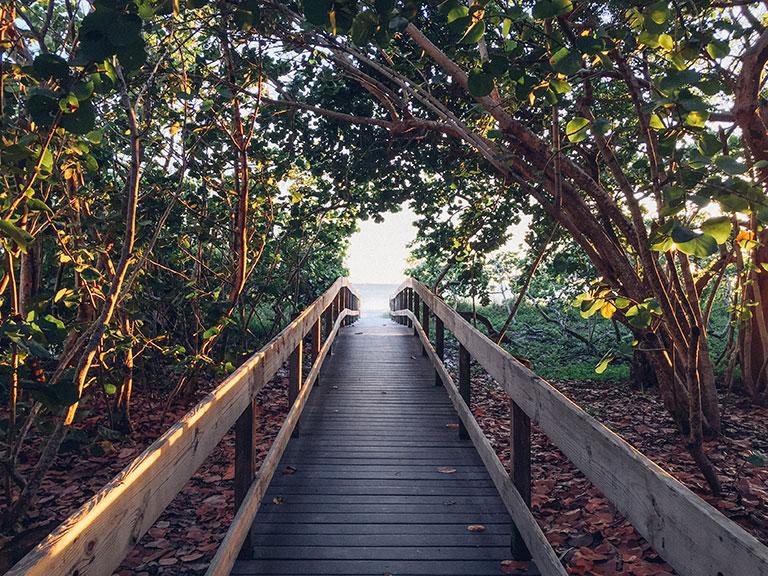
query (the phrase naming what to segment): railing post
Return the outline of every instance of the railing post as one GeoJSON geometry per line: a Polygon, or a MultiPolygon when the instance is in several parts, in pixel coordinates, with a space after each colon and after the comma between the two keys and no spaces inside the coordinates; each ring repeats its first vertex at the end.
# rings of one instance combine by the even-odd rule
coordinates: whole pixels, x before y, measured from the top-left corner
{"type": "MultiPolygon", "coordinates": [[[[295,401],[299,394],[303,378],[302,366],[303,354],[303,339],[298,342],[297,348],[292,353],[289,360],[289,381],[288,402],[289,410],[293,406],[295,401]]],[[[295,438],[300,437],[300,423],[298,420],[291,436],[295,438]]]]}
{"type": "MultiPolygon", "coordinates": [[[[471,398],[470,393],[470,371],[471,357],[468,350],[464,346],[460,344],[459,349],[459,393],[469,409],[470,407],[471,398]]],[[[459,420],[459,439],[468,439],[469,435],[463,423],[459,420]]]]}
{"type": "MultiPolygon", "coordinates": [[[[324,343],[328,340],[332,331],[334,322],[333,317],[333,300],[327,307],[324,313],[325,321],[325,328],[324,343]]],[[[329,352],[330,355],[333,355],[333,351],[332,348],[329,352]]],[[[318,383],[319,385],[319,378],[318,383]]]]}
{"type": "MultiPolygon", "coordinates": [[[[412,289],[408,287],[407,292],[407,297],[406,308],[412,311],[413,307],[413,303],[414,293],[412,289]]],[[[411,318],[407,318],[407,325],[410,329],[413,326],[411,318]]]]}
{"type": "MultiPolygon", "coordinates": [[[[428,341],[430,336],[430,311],[426,301],[422,301],[421,322],[422,326],[428,341]]],[[[427,357],[427,349],[425,344],[422,350],[422,355],[427,357]]]]}
{"type": "MultiPolygon", "coordinates": [[[[419,315],[421,305],[420,304],[421,299],[415,289],[414,292],[413,305],[412,312],[418,321],[419,315]]],[[[414,325],[413,334],[418,336],[418,330],[415,323],[414,325]]]]}
{"type": "MultiPolygon", "coordinates": [[[[256,427],[254,419],[256,399],[252,399],[250,404],[236,421],[235,430],[235,473],[234,486],[235,514],[243,503],[254,478],[255,466],[254,452],[256,427]]],[[[245,560],[251,559],[253,554],[250,530],[239,554],[239,558],[245,560]]]]}
{"type": "MultiPolygon", "coordinates": [[[[444,324],[441,318],[435,315],[435,350],[437,355],[441,362],[444,360],[444,324]]],[[[439,373],[435,370],[435,386],[441,386],[442,382],[439,373]]]]}
{"type": "MultiPolygon", "coordinates": [[[[530,418],[514,401],[510,400],[510,472],[512,481],[526,504],[530,509],[531,501],[531,433],[530,418]]],[[[531,560],[531,555],[521,535],[513,523],[512,532],[511,552],[516,560],[531,560]]]]}
{"type": "MultiPolygon", "coordinates": [[[[320,354],[321,346],[321,318],[319,317],[310,331],[311,333],[311,363],[313,367],[320,354]]],[[[318,374],[315,381],[315,385],[320,386],[320,374],[318,374]]]]}

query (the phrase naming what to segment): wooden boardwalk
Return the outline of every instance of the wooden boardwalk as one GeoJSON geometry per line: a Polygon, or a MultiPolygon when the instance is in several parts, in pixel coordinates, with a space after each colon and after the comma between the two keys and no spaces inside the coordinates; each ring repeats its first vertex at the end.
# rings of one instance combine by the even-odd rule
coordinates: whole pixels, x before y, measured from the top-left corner
{"type": "Polygon", "coordinates": [[[475,575],[502,574],[501,561],[510,558],[510,517],[470,440],[458,440],[456,415],[444,389],[434,385],[434,371],[410,329],[381,318],[371,318],[341,329],[333,357],[329,358],[302,417],[300,437],[291,440],[264,499],[253,527],[253,560],[238,560],[232,575],[325,575],[448,574],[475,575]],[[468,531],[470,525],[484,525],[483,532],[468,531]]]}

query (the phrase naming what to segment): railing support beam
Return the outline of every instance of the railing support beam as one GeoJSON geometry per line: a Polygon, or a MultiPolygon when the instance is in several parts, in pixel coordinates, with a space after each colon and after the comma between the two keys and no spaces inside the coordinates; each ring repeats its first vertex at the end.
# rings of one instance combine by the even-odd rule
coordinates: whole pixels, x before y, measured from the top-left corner
{"type": "MultiPolygon", "coordinates": [[[[430,332],[430,311],[426,301],[422,301],[421,320],[421,324],[427,338],[429,340],[430,332]]],[[[422,346],[422,355],[427,357],[427,351],[426,346],[422,346]]]]}
{"type": "MultiPolygon", "coordinates": [[[[250,404],[236,421],[235,430],[235,471],[234,488],[235,512],[240,508],[254,479],[255,465],[254,451],[256,426],[254,420],[256,400],[252,399],[250,404]]],[[[253,553],[250,532],[243,544],[238,557],[245,560],[252,559],[253,553]]]]}
{"type": "MultiPolygon", "coordinates": [[[[435,314],[435,352],[442,363],[444,360],[444,324],[442,319],[435,314]]],[[[442,379],[437,369],[435,372],[435,386],[442,386],[442,379]]]]}
{"type": "MultiPolygon", "coordinates": [[[[530,418],[514,401],[510,400],[510,475],[514,484],[529,509],[531,505],[531,427],[530,418]]],[[[511,552],[516,560],[526,561],[531,559],[531,555],[520,533],[513,523],[512,530],[511,552]]]]}
{"type": "MultiPolygon", "coordinates": [[[[289,379],[288,402],[289,409],[292,407],[299,394],[301,386],[302,378],[303,344],[303,340],[299,340],[298,345],[291,355],[289,361],[289,379]]],[[[300,435],[300,421],[297,422],[293,432],[292,437],[297,439],[300,435]]]]}
{"type": "MultiPolygon", "coordinates": [[[[418,294],[414,290],[414,294],[411,311],[417,319],[419,318],[420,304],[420,298],[418,294]]],[[[414,325],[413,331],[413,335],[416,336],[418,335],[418,328],[414,325]]]]}
{"type": "MultiPolygon", "coordinates": [[[[464,346],[460,344],[459,349],[459,393],[462,398],[469,409],[471,409],[471,397],[470,393],[471,382],[470,373],[471,357],[469,352],[464,346]]],[[[468,439],[469,435],[467,430],[463,423],[459,419],[459,439],[468,439]]]]}

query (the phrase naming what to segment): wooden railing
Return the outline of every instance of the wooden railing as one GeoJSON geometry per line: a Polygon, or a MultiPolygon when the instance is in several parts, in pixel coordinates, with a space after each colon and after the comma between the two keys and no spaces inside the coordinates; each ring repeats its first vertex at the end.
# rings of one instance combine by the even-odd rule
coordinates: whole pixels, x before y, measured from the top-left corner
{"type": "Polygon", "coordinates": [[[768,549],[742,528],[705,502],[618,436],[596,421],[553,387],[523,366],[512,356],[482,334],[419,282],[408,278],[398,289],[390,303],[393,318],[414,328],[435,368],[437,381],[445,386],[463,423],[459,433],[471,437],[519,531],[519,540],[512,543],[518,554],[525,554],[525,544],[543,575],[566,573],[530,512],[530,420],[534,422],[595,485],[651,544],[659,555],[684,576],[768,576],[768,549]],[[470,362],[473,357],[502,387],[510,399],[510,474],[505,470],[469,409],[470,389],[470,362]],[[457,386],[443,365],[443,340],[446,327],[459,343],[459,382],[457,386]],[[435,320],[435,347],[430,342],[430,312],[435,320]]]}
{"type": "Polygon", "coordinates": [[[117,476],[9,571],[6,576],[87,576],[104,576],[112,573],[230,429],[236,425],[235,486],[237,515],[209,572],[217,574],[228,573],[247,535],[246,518],[252,521],[262,494],[272,475],[340,326],[358,315],[359,299],[346,278],[339,278],[333,285],[274,339],[251,357],[122,471],[117,476]],[[253,438],[254,400],[257,394],[287,360],[290,360],[289,394],[292,405],[286,420],[261,468],[256,475],[253,438]],[[308,334],[312,345],[312,367],[308,377],[301,383],[303,341],[308,334]],[[321,348],[321,322],[324,318],[325,337],[321,348]]]}

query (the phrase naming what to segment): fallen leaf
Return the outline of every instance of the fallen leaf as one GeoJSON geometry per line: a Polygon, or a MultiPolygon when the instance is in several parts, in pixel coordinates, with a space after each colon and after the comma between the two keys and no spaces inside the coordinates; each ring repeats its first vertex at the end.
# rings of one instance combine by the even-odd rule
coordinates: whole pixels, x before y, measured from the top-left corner
{"type": "Polygon", "coordinates": [[[445,466],[442,466],[437,468],[438,473],[449,474],[456,473],[456,469],[454,468],[449,467],[445,466]]]}
{"type": "Polygon", "coordinates": [[[273,503],[278,504],[278,505],[285,504],[285,500],[280,496],[278,496],[273,499],[273,503]]]}
{"type": "Polygon", "coordinates": [[[455,505],[456,503],[455,501],[451,500],[444,502],[444,505],[448,506],[455,505]]]}
{"type": "Polygon", "coordinates": [[[474,525],[469,525],[467,528],[468,531],[475,532],[481,532],[485,531],[485,527],[484,525],[476,524],[472,524],[474,525]]]}
{"type": "Polygon", "coordinates": [[[282,471],[282,473],[286,475],[290,475],[295,473],[297,469],[293,466],[286,466],[282,471]]]}
{"type": "Polygon", "coordinates": [[[446,424],[446,428],[458,428],[459,426],[460,425],[456,423],[452,423],[450,424],[446,424]]]}
{"type": "Polygon", "coordinates": [[[199,552],[195,552],[181,557],[180,559],[184,562],[192,562],[201,558],[205,555],[204,554],[199,552]]]}
{"type": "Polygon", "coordinates": [[[502,573],[507,574],[519,574],[528,570],[529,566],[528,562],[519,561],[511,560],[505,560],[501,562],[502,573]]]}

